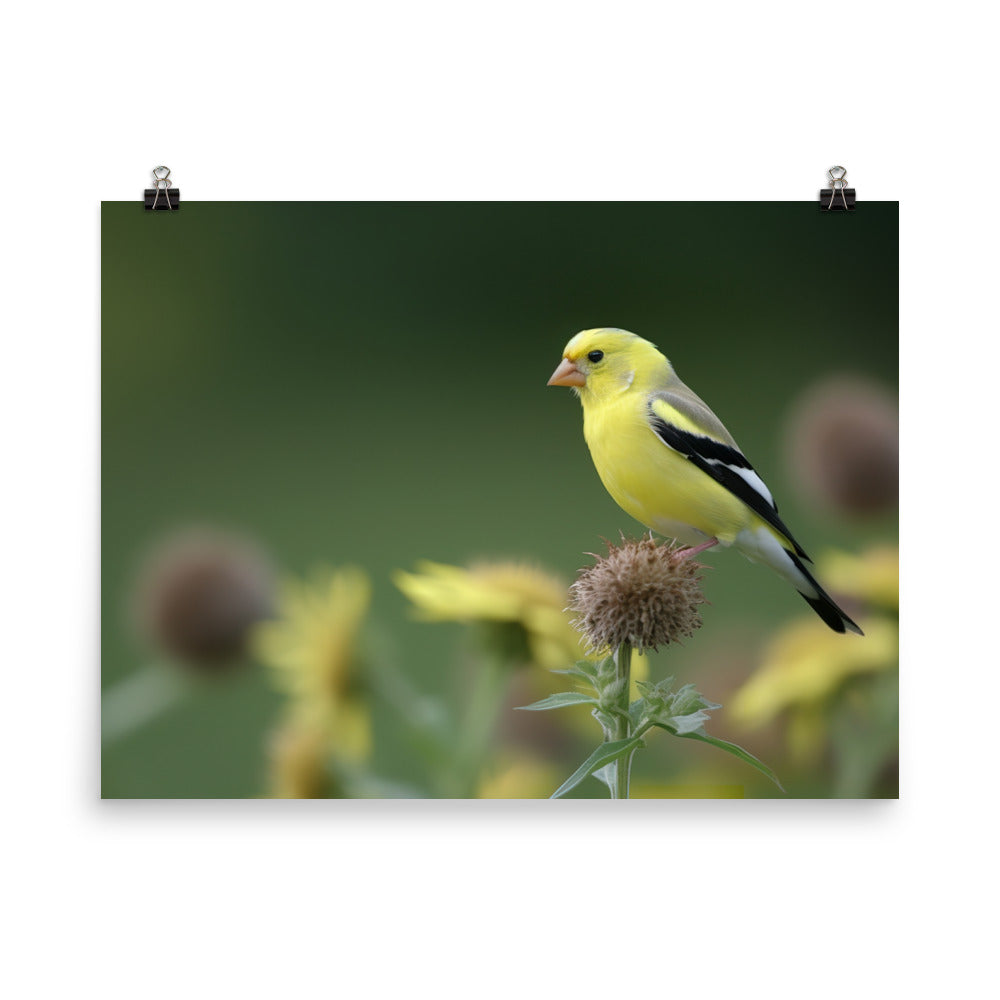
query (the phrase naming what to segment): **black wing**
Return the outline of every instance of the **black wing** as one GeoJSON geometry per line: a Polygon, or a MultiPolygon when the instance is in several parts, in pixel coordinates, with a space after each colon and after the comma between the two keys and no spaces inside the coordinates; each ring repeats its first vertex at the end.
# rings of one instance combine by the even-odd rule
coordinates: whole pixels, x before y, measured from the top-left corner
{"type": "Polygon", "coordinates": [[[743,502],[791,543],[800,558],[812,561],[795,540],[779,516],[776,504],[750,463],[737,449],[711,438],[682,430],[661,417],[650,406],[649,411],[651,427],[664,444],[681,454],[743,502]],[[743,470],[759,482],[764,492],[756,488],[748,478],[736,470],[743,470]]]}

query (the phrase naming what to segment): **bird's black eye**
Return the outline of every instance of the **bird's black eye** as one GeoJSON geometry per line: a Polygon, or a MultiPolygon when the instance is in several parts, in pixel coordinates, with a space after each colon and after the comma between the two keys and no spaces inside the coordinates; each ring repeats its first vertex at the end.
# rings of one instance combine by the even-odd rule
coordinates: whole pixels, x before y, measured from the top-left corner
{"type": "Polygon", "coordinates": [[[595,363],[600,361],[604,356],[604,352],[600,350],[595,350],[590,352],[589,352],[587,356],[590,361],[595,363]]]}

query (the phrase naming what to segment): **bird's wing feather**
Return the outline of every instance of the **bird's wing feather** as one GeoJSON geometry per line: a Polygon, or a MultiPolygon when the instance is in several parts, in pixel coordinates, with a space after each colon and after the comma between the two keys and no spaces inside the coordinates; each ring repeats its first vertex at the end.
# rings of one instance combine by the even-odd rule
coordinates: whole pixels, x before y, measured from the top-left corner
{"type": "Polygon", "coordinates": [[[688,390],[684,393],[669,390],[656,393],[650,398],[648,409],[651,429],[666,446],[683,455],[698,468],[743,502],[790,543],[799,557],[811,561],[795,540],[781,519],[771,493],[718,419],[699,398],[688,390]]]}

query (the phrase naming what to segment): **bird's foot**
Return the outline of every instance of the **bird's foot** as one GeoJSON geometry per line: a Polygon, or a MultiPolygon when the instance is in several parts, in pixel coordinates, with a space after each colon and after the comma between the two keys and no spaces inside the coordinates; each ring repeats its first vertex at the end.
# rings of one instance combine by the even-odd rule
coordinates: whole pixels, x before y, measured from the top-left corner
{"type": "Polygon", "coordinates": [[[679,550],[675,553],[675,557],[679,560],[686,560],[693,557],[710,548],[718,544],[718,538],[713,538],[699,545],[679,550]]]}

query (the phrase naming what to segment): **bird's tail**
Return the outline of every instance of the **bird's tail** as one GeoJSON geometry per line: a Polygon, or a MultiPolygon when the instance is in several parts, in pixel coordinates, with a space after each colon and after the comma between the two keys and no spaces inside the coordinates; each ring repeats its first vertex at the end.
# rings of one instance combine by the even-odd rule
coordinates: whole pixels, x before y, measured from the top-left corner
{"type": "Polygon", "coordinates": [[[737,537],[736,544],[752,561],[761,562],[769,566],[787,581],[791,583],[824,622],[833,630],[840,633],[850,631],[863,636],[862,630],[834,601],[819,584],[805,564],[807,557],[790,547],[794,542],[783,539],[769,526],[763,525],[753,532],[746,532],[737,537]]]}
{"type": "Polygon", "coordinates": [[[809,586],[803,587],[796,581],[796,588],[804,599],[831,629],[840,633],[850,631],[860,635],[864,634],[858,625],[841,609],[821,586],[796,554],[786,550],[787,556],[791,559],[799,573],[804,577],[809,586]]]}

